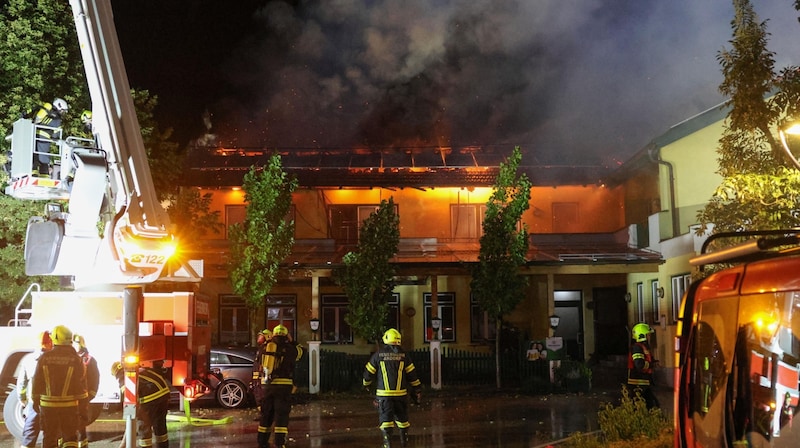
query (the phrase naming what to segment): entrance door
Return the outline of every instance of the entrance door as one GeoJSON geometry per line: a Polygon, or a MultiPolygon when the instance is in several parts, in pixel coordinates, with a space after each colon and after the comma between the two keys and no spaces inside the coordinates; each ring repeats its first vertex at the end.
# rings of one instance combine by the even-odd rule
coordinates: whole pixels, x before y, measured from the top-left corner
{"type": "Polygon", "coordinates": [[[601,358],[613,355],[627,355],[630,339],[627,328],[627,305],[625,300],[626,286],[598,288],[593,289],[595,345],[595,354],[601,358]]]}
{"type": "Polygon", "coordinates": [[[559,325],[555,331],[554,336],[562,337],[564,345],[564,352],[570,359],[581,361],[584,359],[583,350],[583,341],[582,302],[582,295],[581,291],[554,291],[554,313],[560,317],[559,325]]]}

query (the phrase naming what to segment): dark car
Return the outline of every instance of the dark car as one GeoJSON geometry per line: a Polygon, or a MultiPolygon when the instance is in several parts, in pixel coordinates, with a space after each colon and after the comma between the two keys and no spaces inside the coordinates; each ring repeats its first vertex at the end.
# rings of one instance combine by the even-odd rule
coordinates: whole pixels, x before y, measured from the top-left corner
{"type": "Polygon", "coordinates": [[[213,347],[210,352],[210,367],[212,371],[218,374],[219,382],[212,380],[213,395],[220,406],[227,408],[239,408],[253,402],[253,398],[248,391],[248,386],[252,377],[252,371],[256,348],[241,348],[213,347]]]}

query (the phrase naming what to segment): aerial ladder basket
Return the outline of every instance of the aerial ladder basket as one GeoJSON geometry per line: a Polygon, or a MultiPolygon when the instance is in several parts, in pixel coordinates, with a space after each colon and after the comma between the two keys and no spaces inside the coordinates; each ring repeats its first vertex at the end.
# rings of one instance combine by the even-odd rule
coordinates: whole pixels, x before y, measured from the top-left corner
{"type": "Polygon", "coordinates": [[[71,168],[74,164],[70,159],[74,148],[90,148],[94,146],[93,140],[72,137],[63,140],[61,129],[33,123],[30,119],[21,118],[14,123],[12,134],[5,138],[11,141],[9,184],[5,190],[6,194],[18,199],[33,200],[65,200],[69,198],[71,168]],[[40,172],[38,168],[42,162],[48,166],[47,172],[40,172]],[[52,139],[43,137],[39,131],[46,131],[54,137],[52,139]],[[48,150],[37,149],[42,142],[48,150]]]}

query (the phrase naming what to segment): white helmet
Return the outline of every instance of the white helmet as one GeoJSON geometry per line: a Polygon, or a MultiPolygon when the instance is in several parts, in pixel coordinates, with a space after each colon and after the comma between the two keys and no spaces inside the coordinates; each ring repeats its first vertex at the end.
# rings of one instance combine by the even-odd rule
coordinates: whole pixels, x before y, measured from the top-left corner
{"type": "Polygon", "coordinates": [[[66,112],[69,108],[69,106],[65,99],[59,98],[55,98],[53,102],[53,105],[54,109],[60,112],[66,112]]]}

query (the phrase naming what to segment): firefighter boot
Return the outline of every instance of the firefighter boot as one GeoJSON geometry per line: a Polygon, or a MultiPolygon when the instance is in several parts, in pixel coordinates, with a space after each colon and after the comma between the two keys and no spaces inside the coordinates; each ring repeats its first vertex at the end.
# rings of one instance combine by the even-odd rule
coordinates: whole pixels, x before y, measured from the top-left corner
{"type": "Polygon", "coordinates": [[[390,429],[383,429],[382,431],[383,443],[382,447],[385,448],[391,448],[391,442],[392,430],[390,429]]]}
{"type": "Polygon", "coordinates": [[[406,428],[400,428],[399,433],[400,439],[400,443],[401,447],[407,447],[408,445],[408,429],[406,428]]]}

